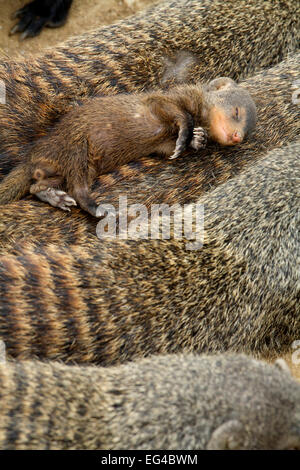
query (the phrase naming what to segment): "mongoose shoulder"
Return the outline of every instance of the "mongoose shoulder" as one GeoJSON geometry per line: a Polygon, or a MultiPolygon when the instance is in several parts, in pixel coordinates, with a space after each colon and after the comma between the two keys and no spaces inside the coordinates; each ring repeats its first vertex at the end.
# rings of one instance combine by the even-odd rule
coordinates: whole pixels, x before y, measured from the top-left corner
{"type": "Polygon", "coordinates": [[[0,449],[134,449],[183,449],[187,450],[208,449],[300,449],[300,385],[290,375],[283,359],[272,365],[241,355],[206,356],[186,355],[169,355],[152,357],[112,368],[67,366],[59,363],[25,362],[9,362],[0,364],[0,449]]]}
{"type": "Polygon", "coordinates": [[[138,94],[131,94],[94,98],[68,112],[48,135],[37,141],[30,155],[28,163],[22,164],[23,174],[19,167],[10,173],[0,186],[0,203],[10,202],[20,196],[21,188],[33,194],[55,206],[68,211],[77,202],[92,215],[96,215],[97,204],[89,194],[91,185],[97,177],[133,160],[137,160],[156,152],[173,159],[181,155],[189,145],[196,150],[206,147],[206,136],[222,145],[234,145],[243,141],[247,134],[252,131],[256,123],[256,107],[249,93],[229,78],[222,77],[212,81],[207,85],[185,85],[171,89],[167,92],[157,92],[138,94]],[[65,182],[67,193],[61,191],[65,182]]]}

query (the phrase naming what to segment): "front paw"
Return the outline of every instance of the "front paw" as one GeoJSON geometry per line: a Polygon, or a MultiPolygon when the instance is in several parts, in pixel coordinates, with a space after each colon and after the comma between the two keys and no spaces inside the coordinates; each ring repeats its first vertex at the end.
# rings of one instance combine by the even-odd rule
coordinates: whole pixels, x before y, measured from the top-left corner
{"type": "Polygon", "coordinates": [[[201,127],[196,127],[198,128],[194,128],[193,133],[193,137],[190,143],[190,145],[193,149],[197,150],[205,148],[207,143],[207,133],[205,129],[201,127]]]}

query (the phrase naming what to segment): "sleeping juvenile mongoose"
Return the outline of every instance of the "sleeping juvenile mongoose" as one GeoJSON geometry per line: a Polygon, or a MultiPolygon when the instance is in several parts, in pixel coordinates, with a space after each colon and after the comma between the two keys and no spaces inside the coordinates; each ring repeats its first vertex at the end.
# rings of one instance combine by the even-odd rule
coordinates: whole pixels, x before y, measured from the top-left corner
{"type": "Polygon", "coordinates": [[[149,92],[137,94],[122,94],[114,96],[93,98],[81,105],[75,107],[60,120],[47,135],[36,142],[26,162],[20,165],[6,177],[0,187],[0,204],[19,199],[29,192],[56,207],[66,210],[77,203],[91,214],[96,215],[97,203],[89,196],[89,188],[97,176],[109,172],[126,163],[157,153],[172,160],[182,155],[189,146],[196,150],[205,147],[207,138],[226,146],[241,143],[248,133],[252,131],[256,123],[256,107],[249,93],[229,78],[220,77],[205,85],[184,85],[172,88],[168,91],[149,92]]]}

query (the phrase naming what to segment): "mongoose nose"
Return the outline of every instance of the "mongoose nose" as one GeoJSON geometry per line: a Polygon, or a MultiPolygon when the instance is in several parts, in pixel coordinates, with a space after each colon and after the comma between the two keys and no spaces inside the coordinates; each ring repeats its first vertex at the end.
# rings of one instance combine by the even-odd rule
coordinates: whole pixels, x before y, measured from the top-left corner
{"type": "Polygon", "coordinates": [[[242,141],[242,138],[239,132],[238,133],[237,131],[233,133],[232,136],[232,142],[234,142],[238,143],[242,141]]]}

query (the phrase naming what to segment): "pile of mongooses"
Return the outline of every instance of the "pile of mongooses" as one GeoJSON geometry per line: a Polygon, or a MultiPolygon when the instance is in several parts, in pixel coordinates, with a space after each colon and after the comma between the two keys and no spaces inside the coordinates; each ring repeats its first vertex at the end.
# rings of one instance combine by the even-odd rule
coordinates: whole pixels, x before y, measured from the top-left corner
{"type": "Polygon", "coordinates": [[[208,85],[184,85],[171,89],[167,92],[158,91],[149,93],[100,97],[91,99],[67,113],[47,135],[35,143],[27,162],[23,163],[9,174],[0,185],[0,204],[11,202],[29,192],[56,207],[70,211],[70,207],[78,202],[80,206],[95,216],[97,211],[97,204],[90,195],[91,185],[99,175],[107,173],[126,163],[157,153],[172,159],[179,157],[189,146],[196,150],[206,147],[206,137],[228,147],[241,142],[256,125],[256,107],[249,93],[229,78],[221,77],[211,81],[208,85]],[[66,187],[67,193],[61,190],[66,187]]]}
{"type": "MultiPolygon", "coordinates": [[[[141,241],[98,241],[95,234],[95,222],[81,211],[74,210],[72,216],[35,201],[20,201],[0,208],[1,249],[4,255],[0,260],[0,336],[6,343],[8,355],[19,359],[36,357],[85,363],[114,364],[156,353],[184,351],[246,351],[253,354],[273,355],[288,349],[292,341],[299,338],[299,292],[297,266],[298,244],[295,236],[297,224],[296,174],[299,142],[276,151],[246,174],[227,183],[201,199],[208,207],[208,238],[202,250],[187,252],[185,240],[141,241]],[[29,229],[29,245],[22,244],[25,231],[29,229]]],[[[160,85],[166,57],[176,57],[177,51],[188,50],[199,59],[188,78],[206,80],[223,74],[238,79],[275,64],[296,50],[299,38],[299,18],[297,1],[255,1],[179,1],[154,8],[137,17],[72,40],[36,59],[6,60],[0,67],[0,77],[6,84],[7,103],[0,106],[0,174],[4,176],[27,156],[36,140],[44,136],[60,117],[83,97],[120,92],[137,92],[160,85]]],[[[270,70],[264,70],[244,84],[256,101],[260,118],[254,140],[242,146],[209,152],[210,159],[196,155],[169,165],[151,160],[129,164],[114,177],[107,175],[99,178],[100,186],[94,185],[95,192],[117,202],[118,192],[124,191],[130,202],[196,202],[201,194],[229,179],[248,163],[263,157],[265,152],[296,140],[298,131],[297,120],[299,109],[291,100],[293,82],[299,77],[299,53],[270,70]]],[[[87,414],[84,438],[81,433],[85,412],[80,391],[82,383],[85,405],[93,383],[87,366],[78,372],[61,364],[10,364],[3,365],[4,380],[2,434],[6,448],[61,447],[99,447],[91,414],[87,414]],[[56,409],[57,387],[58,377],[64,377],[66,386],[56,409]],[[36,391],[31,395],[24,378],[28,369],[36,391]],[[69,419],[69,398],[78,402],[78,411],[69,419]],[[45,422],[51,432],[44,439],[45,422]],[[21,404],[24,396],[29,397],[23,408],[21,404]]],[[[298,443],[284,440],[292,434],[286,427],[289,421],[289,386],[284,390],[273,417],[266,413],[264,424],[271,423],[272,440],[261,431],[258,445],[251,429],[243,446],[277,448],[296,447],[298,443]]],[[[116,448],[139,446],[136,429],[131,433],[116,420],[116,431],[112,431],[116,448]]],[[[228,430],[243,435],[241,427],[235,424],[216,433],[216,443],[230,446],[237,439],[220,439],[228,430]]],[[[149,419],[155,434],[159,432],[154,412],[149,419]]],[[[177,435],[169,446],[180,448],[182,439],[177,435]]],[[[270,411],[269,403],[274,404],[273,397],[258,405],[270,411]]],[[[147,387],[156,373],[150,372],[142,383],[147,387]]],[[[244,391],[242,368],[236,381],[244,391]]],[[[113,402],[115,388],[109,388],[106,397],[113,402]]],[[[246,368],[245,375],[252,376],[251,368],[246,368]]],[[[102,447],[113,441],[109,436],[102,447]]],[[[171,403],[167,392],[167,411],[171,403]]],[[[256,378],[254,392],[259,389],[256,378]]],[[[142,406],[143,398],[136,401],[142,406]]]]}
{"type": "MultiPolygon", "coordinates": [[[[273,296],[280,262],[270,271],[268,284],[261,269],[253,273],[257,282],[253,288],[241,289],[245,297],[237,290],[240,282],[237,274],[228,285],[224,299],[217,294],[214,280],[239,267],[229,258],[225,269],[223,265],[222,245],[210,248],[211,254],[204,273],[216,273],[208,285],[208,305],[199,303],[196,284],[184,272],[193,273],[198,264],[199,252],[186,253],[175,240],[149,243],[123,242],[97,242],[95,223],[78,211],[68,219],[64,213],[34,201],[22,201],[0,208],[1,260],[1,286],[0,307],[7,319],[1,328],[1,336],[8,339],[8,352],[15,357],[46,357],[89,362],[113,363],[157,351],[208,348],[210,335],[218,324],[218,316],[207,336],[197,343],[192,322],[180,337],[174,336],[175,323],[170,334],[163,327],[165,317],[172,311],[192,311],[197,326],[199,312],[208,312],[217,305],[220,310],[225,299],[232,298],[231,310],[236,305],[234,320],[227,322],[229,344],[215,341],[213,348],[233,348],[261,354],[272,354],[288,347],[299,332],[294,300],[297,294],[293,268],[283,287],[287,299],[286,307],[273,296]],[[154,343],[149,335],[143,334],[133,351],[130,329],[141,334],[149,323],[147,318],[150,306],[153,318],[152,329],[159,332],[154,343]],[[174,299],[169,296],[167,280],[181,272],[174,299]],[[258,310],[260,321],[255,322],[252,317],[257,311],[262,289],[267,308],[258,310]],[[102,327],[105,318],[117,323],[105,333],[102,327]],[[24,248],[14,244],[24,239],[38,243],[24,248]],[[156,269],[165,271],[168,276],[155,278],[156,269]],[[137,291],[132,288],[138,278],[143,279],[137,291]],[[129,317],[116,316],[125,307],[129,317]],[[243,327],[245,322],[253,327],[253,334],[243,327]],[[104,349],[96,348],[102,334],[104,349]],[[109,296],[104,295],[103,285],[108,286],[109,296]],[[245,309],[247,313],[247,320],[239,314],[245,309]],[[61,246],[42,246],[58,242],[61,246]],[[141,309],[145,312],[136,322],[141,309]],[[231,289],[237,294],[230,298],[231,289]],[[43,331],[48,330],[47,342],[43,331]],[[274,321],[279,316],[283,323],[274,321]],[[164,346],[167,336],[171,341],[164,346]],[[155,291],[159,293],[155,302],[155,291]]],[[[118,202],[118,193],[123,190],[130,202],[195,202],[203,192],[227,180],[248,163],[262,157],[265,151],[296,139],[298,108],[291,100],[291,86],[299,75],[299,54],[291,57],[272,69],[260,73],[243,83],[254,97],[258,107],[260,118],[253,140],[233,149],[209,151],[209,158],[199,159],[198,155],[189,159],[175,160],[177,166],[155,163],[138,167],[127,165],[124,178],[120,171],[118,184],[108,176],[100,178],[102,193],[109,202],[118,202]]],[[[61,58],[62,50],[35,59],[33,69],[30,62],[7,62],[4,67],[9,99],[1,122],[2,150],[19,153],[31,136],[39,137],[50,111],[57,115],[47,100],[53,89],[53,76],[48,69],[55,55],[61,58]],[[47,62],[48,73],[42,77],[33,73],[34,67],[41,73],[47,62]],[[28,83],[35,87],[36,94],[30,94],[28,83]],[[33,100],[33,106],[28,106],[28,100],[33,100]]],[[[276,38],[273,49],[268,41],[264,57],[255,46],[249,57],[249,69],[278,61],[286,47],[295,47],[295,22],[298,18],[274,7],[273,15],[283,15],[281,27],[287,26],[286,35],[276,38]]],[[[154,27],[155,10],[142,21],[147,31],[149,27],[168,37],[168,30],[164,28],[164,16],[170,17],[169,30],[171,38],[175,28],[181,42],[180,20],[191,14],[188,25],[199,19],[204,14],[199,2],[190,1],[184,10],[173,5],[172,12],[158,8],[163,23],[154,27]]],[[[251,15],[256,15],[255,25],[248,34],[256,45],[269,29],[267,11],[261,16],[266,4],[259,1],[249,3],[251,15]]],[[[87,44],[97,41],[102,44],[102,36],[93,34],[80,41],[70,60],[89,78],[84,57],[89,56],[92,62],[99,65],[87,44]]],[[[233,22],[223,2],[209,2],[212,21],[221,12],[228,16],[228,38],[232,38],[230,31],[241,21],[241,26],[252,22],[247,10],[239,9],[233,22]]],[[[252,234],[251,251],[263,255],[261,259],[268,264],[267,250],[255,245],[266,233],[261,223],[263,218],[248,226],[252,234]]],[[[56,83],[67,93],[65,86],[76,96],[73,78],[61,79],[67,69],[57,60],[55,67],[56,83]]],[[[136,73],[121,75],[122,62],[119,51],[116,63],[114,52],[107,52],[107,45],[105,53],[115,65],[121,83],[130,83],[136,73]]],[[[293,251],[286,247],[295,243],[292,234],[283,227],[281,234],[286,240],[284,259],[287,267],[294,265],[293,251]]],[[[239,207],[243,214],[248,214],[248,188],[243,186],[239,207]]],[[[144,85],[158,82],[158,71],[150,67],[152,75],[143,75],[144,85]]],[[[281,205],[284,220],[294,218],[293,205],[281,205]]],[[[209,45],[205,42],[202,29],[196,29],[197,44],[202,39],[207,53],[209,45]]],[[[113,48],[118,51],[119,40],[112,38],[119,26],[113,25],[111,31],[113,48]]],[[[235,64],[227,60],[221,41],[219,45],[224,54],[224,72],[235,64]]],[[[100,72],[93,83],[104,83],[106,75],[100,72]]],[[[275,191],[270,198],[275,211],[278,197],[275,191]]],[[[283,7],[292,12],[295,4],[286,2],[283,7]]],[[[130,20],[127,29],[134,28],[137,20],[130,20]]],[[[67,45],[61,46],[68,58],[70,54],[67,45]]],[[[162,53],[161,45],[157,42],[156,49],[162,53]]],[[[9,165],[15,161],[10,152],[9,165]]],[[[257,176],[254,169],[253,179],[257,185],[257,176]]],[[[104,36],[111,30],[104,27],[104,36]]],[[[191,39],[185,36],[186,46],[191,39]]],[[[252,266],[250,257],[246,266],[252,266]]],[[[4,169],[7,161],[3,155],[4,169]]]]}
{"type": "MultiPolygon", "coordinates": [[[[188,157],[171,160],[168,164],[162,159],[148,158],[127,164],[112,173],[100,176],[93,186],[93,198],[99,204],[103,202],[111,204],[117,208],[120,194],[127,197],[128,205],[141,203],[150,208],[151,204],[166,203],[171,205],[175,203],[185,204],[196,201],[207,191],[223,183],[256,161],[264,157],[266,151],[289,143],[295,140],[299,134],[298,124],[299,107],[292,100],[292,86],[299,77],[300,54],[294,54],[274,67],[242,82],[240,86],[250,91],[257,106],[259,118],[255,132],[247,142],[233,147],[222,147],[212,144],[199,152],[191,152],[188,157]]],[[[0,252],[8,253],[15,243],[25,239],[41,244],[49,243],[70,244],[78,243],[87,250],[89,242],[95,238],[97,219],[84,216],[83,211],[74,208],[71,217],[66,213],[34,200],[24,200],[0,207],[0,252]]]]}
{"type": "Polygon", "coordinates": [[[6,89],[6,105],[0,105],[0,175],[6,174],[28,153],[34,140],[46,134],[51,126],[78,100],[83,97],[141,91],[158,88],[164,75],[165,59],[175,57],[180,51],[186,51],[194,55],[196,61],[186,79],[205,82],[219,76],[227,76],[238,81],[263,68],[274,65],[298,48],[300,25],[297,2],[274,0],[271,6],[263,0],[251,0],[240,2],[233,0],[179,0],[175,2],[164,2],[136,16],[72,39],[53,49],[45,51],[41,56],[16,59],[5,58],[0,65],[0,80],[4,81],[6,89]]]}
{"type": "Polygon", "coordinates": [[[287,365],[280,359],[274,366],[240,355],[197,356],[193,355],[169,355],[160,357],[152,357],[133,363],[111,368],[67,366],[57,362],[50,363],[34,362],[9,362],[0,364],[0,449],[103,449],[118,450],[131,449],[135,450],[166,449],[189,450],[212,449],[216,450],[237,449],[300,449],[300,385],[290,376],[287,365]]]}
{"type": "MultiPolygon", "coordinates": [[[[200,199],[198,203],[204,205],[204,242],[202,248],[189,251],[186,245],[194,240],[172,238],[160,240],[147,240],[97,239],[96,234],[84,239],[84,244],[15,246],[12,254],[0,256],[0,337],[5,341],[8,356],[21,359],[37,358],[107,365],[122,363],[148,355],[181,352],[218,352],[235,351],[269,357],[288,351],[292,343],[299,338],[300,328],[298,260],[299,256],[299,244],[295,235],[299,224],[299,204],[298,191],[300,142],[270,152],[265,158],[242,174],[221,185],[200,199]]],[[[163,223],[173,221],[172,216],[163,223]]],[[[62,229],[68,231],[67,223],[62,229]]]]}

